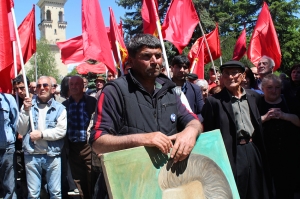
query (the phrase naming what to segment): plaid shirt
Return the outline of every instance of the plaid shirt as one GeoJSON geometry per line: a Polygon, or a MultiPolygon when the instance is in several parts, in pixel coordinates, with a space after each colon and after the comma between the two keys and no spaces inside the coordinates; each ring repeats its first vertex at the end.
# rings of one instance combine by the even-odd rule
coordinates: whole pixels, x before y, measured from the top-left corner
{"type": "Polygon", "coordinates": [[[71,142],[86,142],[87,140],[87,129],[89,125],[90,121],[90,119],[86,109],[86,101],[84,97],[77,103],[74,101],[72,97],[70,97],[69,100],[69,108],[67,117],[68,122],[67,133],[68,137],[71,142]]]}

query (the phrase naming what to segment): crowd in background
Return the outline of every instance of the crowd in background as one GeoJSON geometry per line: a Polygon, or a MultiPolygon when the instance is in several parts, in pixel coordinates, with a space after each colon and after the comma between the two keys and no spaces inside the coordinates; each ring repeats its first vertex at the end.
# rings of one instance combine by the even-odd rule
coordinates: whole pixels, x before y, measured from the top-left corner
{"type": "MultiPolygon", "coordinates": [[[[91,145],[94,141],[90,136],[97,121],[94,117],[95,111],[100,102],[98,100],[104,87],[116,78],[109,72],[105,76],[99,75],[94,81],[96,89],[88,88],[88,79],[80,76],[65,76],[59,86],[53,77],[42,76],[35,82],[30,82],[21,75],[13,80],[13,95],[1,94],[1,124],[4,128],[1,133],[13,134],[9,139],[1,134],[0,138],[1,146],[0,152],[1,198],[69,198],[73,197],[90,198],[98,198],[95,186],[103,186],[98,179],[101,174],[101,168],[97,154],[93,152],[91,145]],[[26,96],[25,86],[29,86],[30,96],[26,96]],[[28,113],[32,110],[33,117],[28,113]],[[32,124],[29,117],[33,119],[32,124]]],[[[197,75],[190,72],[190,62],[186,56],[180,55],[173,58],[171,65],[171,79],[176,85],[175,89],[177,94],[188,109],[197,115],[198,120],[204,123],[204,131],[219,127],[224,132],[222,121],[217,125],[218,117],[210,114],[218,109],[220,115],[225,114],[226,108],[217,105],[216,98],[222,102],[222,95],[227,94],[228,84],[232,84],[235,78],[241,78],[236,80],[242,88],[242,92],[246,89],[252,90],[249,94],[260,97],[255,100],[262,128],[262,137],[261,142],[257,149],[261,152],[264,160],[263,164],[268,166],[269,170],[265,171],[272,181],[277,198],[294,198],[299,197],[300,180],[300,156],[299,152],[300,146],[297,142],[300,137],[300,64],[296,65],[291,68],[290,74],[277,76],[271,73],[275,63],[271,58],[263,56],[256,67],[251,68],[234,62],[217,67],[211,67],[208,71],[209,79],[198,79],[197,75]],[[208,123],[210,119],[213,123],[208,123]]],[[[252,135],[258,129],[253,129],[250,125],[248,134],[242,131],[236,147],[241,147],[255,139],[252,135]]],[[[230,98],[233,108],[237,103],[237,109],[244,109],[244,102],[230,98]]],[[[242,154],[237,154],[228,147],[226,152],[233,158],[241,158],[242,154]]],[[[124,72],[127,76],[131,74],[130,64],[127,64],[124,72]]],[[[245,121],[247,116],[241,115],[236,128],[245,121]]],[[[254,116],[251,112],[248,122],[252,122],[254,116]]],[[[249,148],[242,149],[253,152],[249,148]]],[[[256,157],[259,161],[261,157],[256,157]]],[[[265,186],[262,182],[261,186],[265,186]]]]}

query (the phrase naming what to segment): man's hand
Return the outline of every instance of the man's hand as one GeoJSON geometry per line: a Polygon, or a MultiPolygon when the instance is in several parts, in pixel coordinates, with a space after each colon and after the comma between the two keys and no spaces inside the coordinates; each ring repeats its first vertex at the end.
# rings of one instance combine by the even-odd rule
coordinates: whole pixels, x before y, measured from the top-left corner
{"type": "Polygon", "coordinates": [[[167,154],[171,151],[170,150],[173,146],[172,142],[170,138],[164,134],[160,132],[155,132],[151,133],[145,133],[144,135],[145,143],[142,145],[147,146],[153,147],[154,146],[158,148],[162,153],[167,154]]]}
{"type": "Polygon", "coordinates": [[[29,111],[32,106],[32,99],[29,97],[25,97],[23,102],[24,106],[24,108],[22,108],[26,111],[29,111]]]}
{"type": "Polygon", "coordinates": [[[42,135],[41,131],[37,130],[35,130],[30,133],[30,137],[33,142],[38,140],[41,139],[41,135],[42,135]]]}
{"type": "Polygon", "coordinates": [[[198,136],[202,131],[202,127],[201,123],[197,120],[192,120],[182,132],[181,132],[168,137],[170,138],[168,139],[175,140],[175,143],[172,149],[170,157],[174,159],[174,163],[184,160],[191,152],[196,142],[196,140],[198,136]]]}

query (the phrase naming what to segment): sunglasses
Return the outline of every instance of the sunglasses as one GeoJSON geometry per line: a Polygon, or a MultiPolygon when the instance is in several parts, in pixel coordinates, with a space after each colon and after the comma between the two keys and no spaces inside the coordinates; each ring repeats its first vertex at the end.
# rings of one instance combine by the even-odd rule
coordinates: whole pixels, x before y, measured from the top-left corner
{"type": "Polygon", "coordinates": [[[52,84],[52,86],[56,88],[57,86],[57,84],[52,84]]]}
{"type": "Polygon", "coordinates": [[[44,88],[48,88],[49,86],[49,84],[48,83],[44,83],[42,84],[37,84],[37,86],[36,87],[40,89],[43,85],[44,88]]]}

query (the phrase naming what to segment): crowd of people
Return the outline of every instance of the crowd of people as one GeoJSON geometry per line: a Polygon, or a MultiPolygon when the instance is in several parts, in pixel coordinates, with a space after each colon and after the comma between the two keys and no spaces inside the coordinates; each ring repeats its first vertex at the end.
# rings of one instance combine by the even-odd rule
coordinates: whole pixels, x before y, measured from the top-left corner
{"type": "Polygon", "coordinates": [[[200,134],[215,129],[220,129],[239,194],[241,199],[289,199],[300,198],[300,159],[298,142],[300,135],[300,64],[293,66],[288,77],[284,74],[279,76],[273,75],[274,61],[271,57],[261,56],[257,66],[251,68],[238,61],[228,61],[219,67],[213,66],[208,71],[209,79],[199,79],[196,74],[191,73],[191,64],[187,56],[179,55],[173,58],[170,69],[171,78],[166,77],[160,42],[156,37],[146,34],[138,34],[129,41],[128,48],[129,57],[123,75],[117,78],[109,71],[106,76],[100,75],[94,81],[96,89],[88,88],[89,79],[79,76],[65,76],[59,86],[55,78],[41,75],[36,82],[31,82],[20,75],[13,80],[13,95],[1,93],[0,98],[2,130],[0,134],[0,198],[52,198],[70,198],[76,196],[82,198],[109,198],[99,158],[104,153],[140,146],[156,147],[164,154],[170,154],[173,165],[188,158],[200,134]],[[29,87],[30,93],[27,97],[25,86],[29,87]]]}

